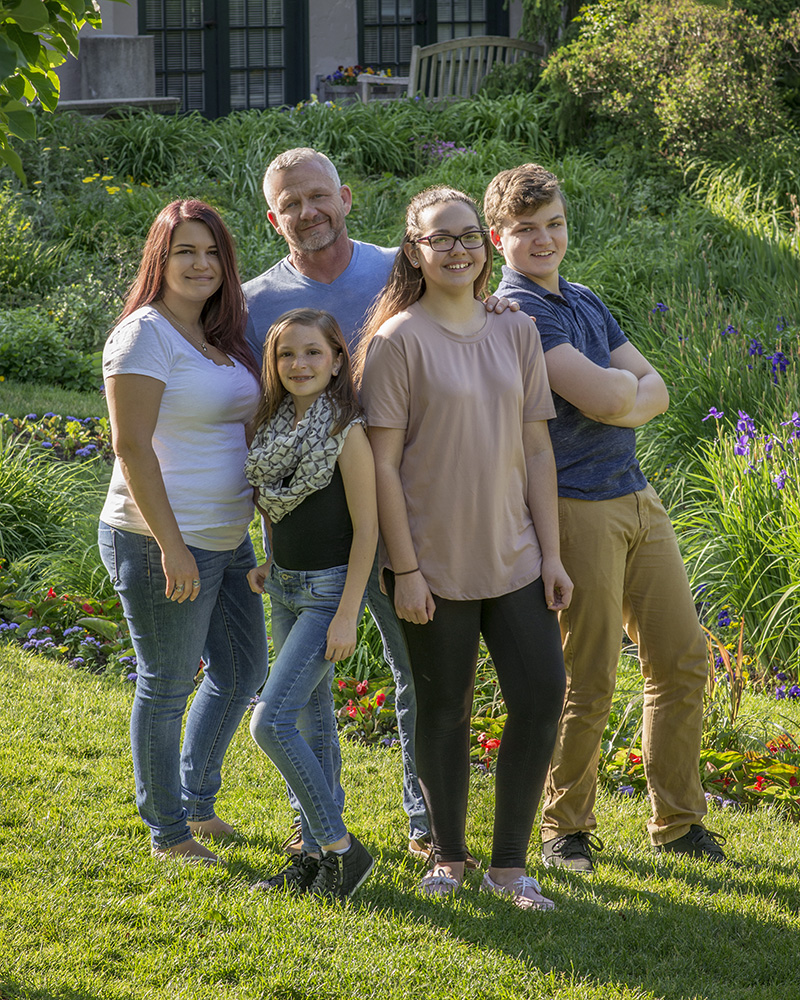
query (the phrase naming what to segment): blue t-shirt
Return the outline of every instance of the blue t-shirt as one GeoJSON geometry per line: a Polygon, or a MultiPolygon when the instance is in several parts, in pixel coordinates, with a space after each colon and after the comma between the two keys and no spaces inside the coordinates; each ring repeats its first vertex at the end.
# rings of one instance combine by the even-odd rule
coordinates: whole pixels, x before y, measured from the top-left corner
{"type": "Polygon", "coordinates": [[[299,308],[310,308],[328,311],[335,317],[340,326],[351,354],[357,344],[359,332],[368,310],[385,286],[397,252],[396,248],[385,248],[353,240],[352,256],[346,269],[330,284],[318,282],[303,275],[292,266],[287,257],[259,276],[245,283],[243,287],[248,309],[247,340],[259,364],[267,332],[276,319],[288,310],[299,308]]]}
{"type": "MultiPolygon", "coordinates": [[[[548,422],[557,467],[559,496],[594,501],[616,498],[644,488],[647,484],[635,455],[635,429],[614,426],[587,419],[577,408],[554,392],[556,417],[548,422]]],[[[522,309],[535,318],[545,354],[560,344],[569,343],[601,368],[610,368],[610,353],[629,341],[603,302],[585,286],[559,278],[560,295],[554,294],[508,266],[503,266],[501,283],[494,294],[518,301],[522,309]]]]}

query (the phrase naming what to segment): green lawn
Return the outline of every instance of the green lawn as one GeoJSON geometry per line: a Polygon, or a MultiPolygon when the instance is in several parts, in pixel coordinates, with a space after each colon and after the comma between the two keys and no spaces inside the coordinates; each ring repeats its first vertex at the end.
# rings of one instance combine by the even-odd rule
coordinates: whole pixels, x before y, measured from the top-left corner
{"type": "MultiPolygon", "coordinates": [[[[501,900],[480,895],[474,877],[456,901],[422,900],[414,890],[423,869],[406,855],[400,796],[401,767],[397,753],[350,744],[344,747],[348,824],[380,855],[374,874],[354,899],[341,906],[248,892],[248,885],[282,863],[279,848],[290,818],[281,780],[242,726],[229,753],[219,813],[237,824],[242,836],[222,849],[228,865],[218,871],[194,870],[153,861],[133,802],[127,728],[132,686],[76,672],[10,646],[1,646],[0,665],[0,999],[69,1000],[256,998],[327,1000],[350,998],[505,998],[789,1000],[799,997],[800,829],[767,810],[749,814],[728,810],[712,812],[708,824],[728,837],[730,852],[744,867],[714,867],[657,859],[646,845],[644,801],[600,796],[599,814],[606,850],[593,881],[548,872],[541,880],[558,905],[555,913],[522,913],[501,900]]],[[[469,821],[469,845],[485,861],[488,857],[493,779],[474,778],[469,821]]],[[[542,876],[534,838],[532,870],[542,876]]]]}

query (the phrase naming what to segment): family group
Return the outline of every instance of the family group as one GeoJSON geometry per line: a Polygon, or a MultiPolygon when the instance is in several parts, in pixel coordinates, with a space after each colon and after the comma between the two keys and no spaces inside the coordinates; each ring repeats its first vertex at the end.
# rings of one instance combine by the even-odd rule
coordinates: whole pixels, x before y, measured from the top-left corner
{"type": "Polygon", "coordinates": [[[508,714],[497,757],[492,854],[480,887],[529,910],[554,908],[525,865],[540,798],[543,864],[589,874],[601,849],[594,812],[601,737],[610,711],[623,630],[637,646],[644,680],[643,752],[652,812],[647,827],[654,850],[722,862],[722,839],[705,828],[699,761],[706,648],[672,525],[635,459],[635,429],[664,411],[670,402],[664,382],[594,293],[558,274],[568,246],[567,203],[555,174],[533,163],[506,170],[490,181],[481,213],[469,195],[448,187],[430,187],[411,199],[400,248],[379,247],[349,238],[346,224],[353,197],[326,155],[301,147],[276,156],[263,178],[268,220],[289,246],[286,258],[242,286],[232,239],[217,213],[202,201],[184,200],[167,205],[150,228],[137,277],[104,350],[103,365],[116,462],[98,533],[101,554],[123,605],[139,666],[130,727],[137,803],[157,856],[215,864],[213,843],[234,831],[215,811],[224,752],[256,693],[251,735],[282,774],[300,827],[288,866],[253,888],[343,898],[357,890],[373,869],[374,856],[345,825],[340,751],[331,688],[335,663],[352,655],[365,603],[378,624],[395,685],[409,851],[429,860],[419,891],[438,897],[455,893],[477,861],[466,846],[470,721],[480,638],[491,654],[508,714]],[[266,563],[258,566],[248,532],[255,505],[263,518],[266,563]],[[497,293],[484,301],[495,249],[505,260],[497,293]],[[268,665],[262,593],[269,594],[274,660],[268,665]],[[201,658],[204,676],[186,713],[201,658]]]}

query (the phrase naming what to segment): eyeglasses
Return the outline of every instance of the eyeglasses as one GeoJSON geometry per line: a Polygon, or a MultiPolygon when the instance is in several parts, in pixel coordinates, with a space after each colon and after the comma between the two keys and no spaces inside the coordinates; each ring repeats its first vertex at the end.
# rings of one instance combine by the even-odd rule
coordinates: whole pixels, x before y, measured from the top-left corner
{"type": "Polygon", "coordinates": [[[465,233],[458,237],[444,234],[420,237],[412,242],[417,243],[426,242],[435,252],[446,252],[452,250],[458,241],[465,250],[475,250],[484,246],[485,230],[473,230],[465,233]]]}

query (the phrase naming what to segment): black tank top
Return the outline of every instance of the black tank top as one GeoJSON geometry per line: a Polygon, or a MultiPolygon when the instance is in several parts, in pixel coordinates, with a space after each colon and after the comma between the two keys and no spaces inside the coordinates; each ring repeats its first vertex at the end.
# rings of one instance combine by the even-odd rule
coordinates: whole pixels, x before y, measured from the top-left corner
{"type": "Polygon", "coordinates": [[[273,526],[272,531],[273,554],[276,564],[285,569],[298,571],[324,569],[348,564],[353,535],[353,529],[338,461],[335,466],[332,481],[328,486],[309,495],[300,504],[273,526]]]}

